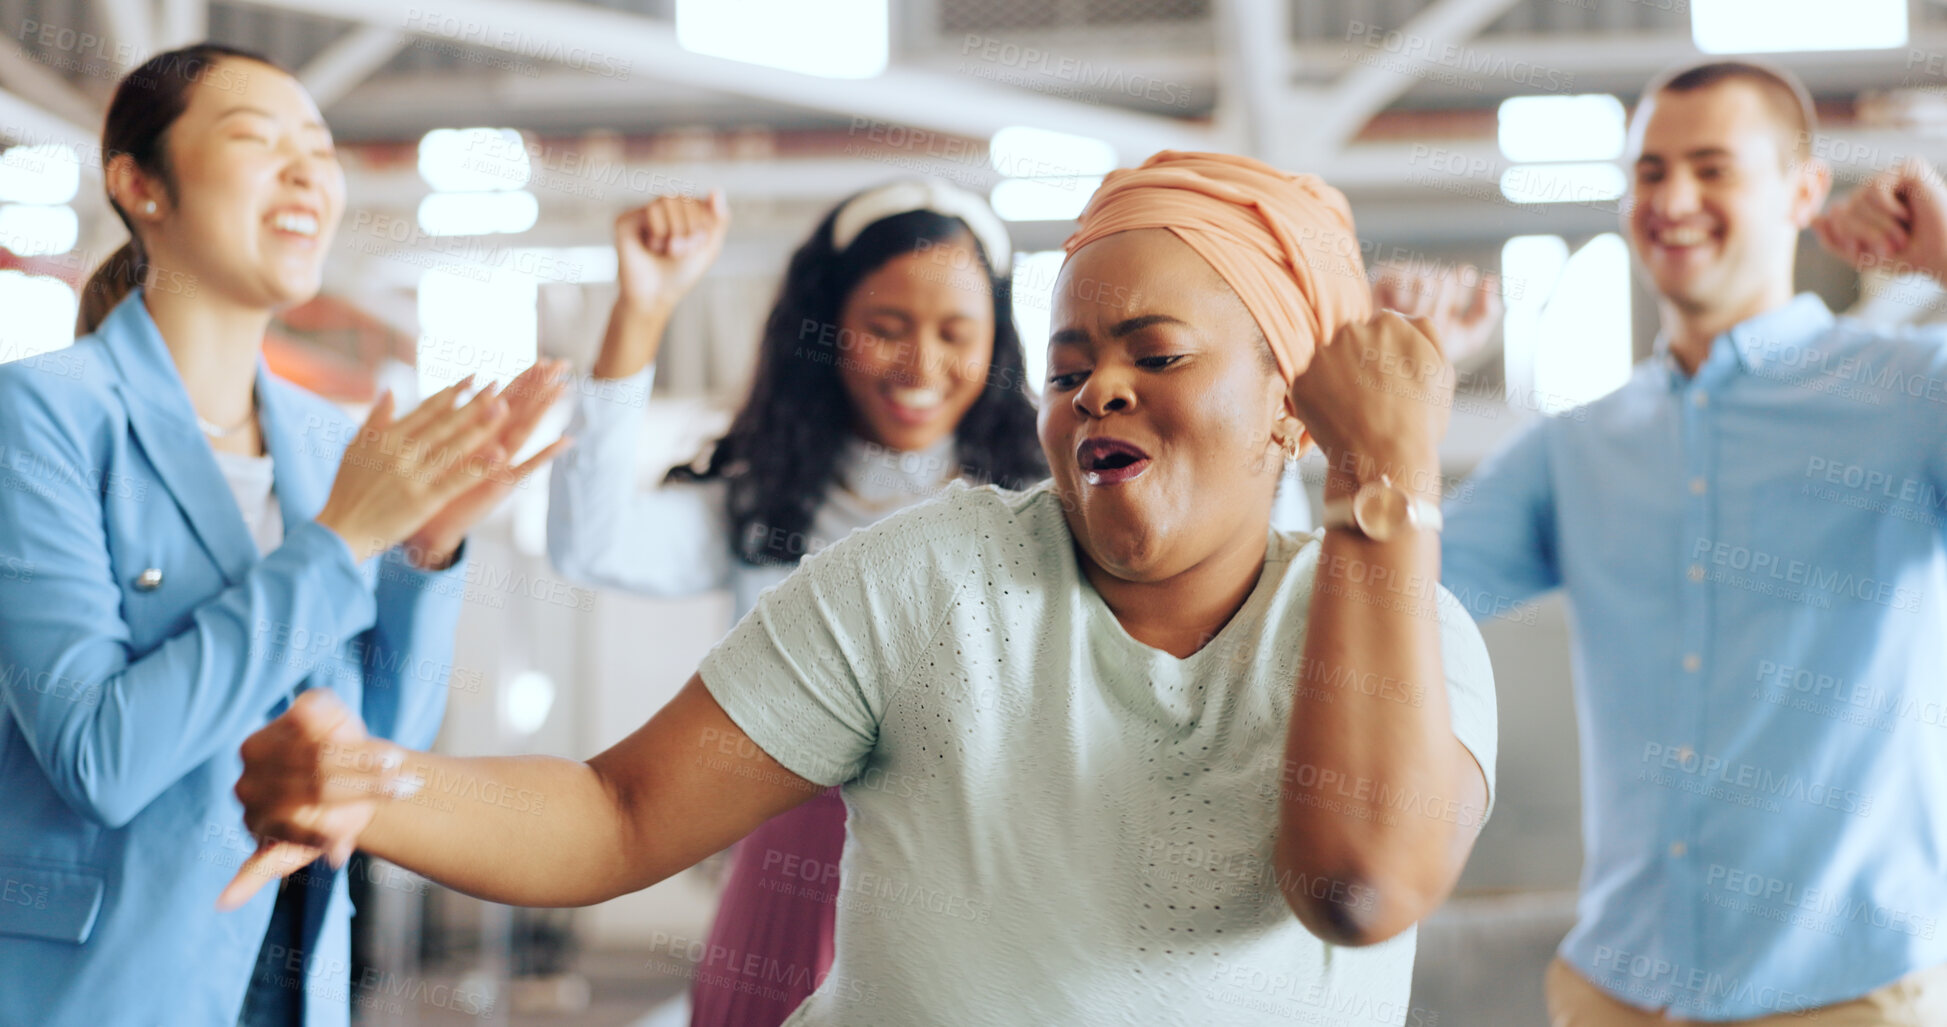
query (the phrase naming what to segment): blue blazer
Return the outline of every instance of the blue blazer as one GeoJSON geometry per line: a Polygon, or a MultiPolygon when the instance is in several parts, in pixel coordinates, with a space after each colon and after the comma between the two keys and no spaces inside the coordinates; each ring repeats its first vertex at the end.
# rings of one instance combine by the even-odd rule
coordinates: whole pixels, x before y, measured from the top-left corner
{"type": "MultiPolygon", "coordinates": [[[[0,366],[0,817],[0,1027],[235,1023],[274,904],[274,886],[234,913],[215,910],[216,896],[254,848],[232,790],[242,770],[238,746],[305,688],[331,687],[378,733],[415,748],[430,745],[442,716],[465,571],[420,572],[394,552],[359,566],[341,539],[315,521],[355,427],[333,405],[257,369],[259,413],[285,527],[284,543],[261,557],[192,410],[184,385],[137,290],[73,347],[0,366]]],[[[345,1025],[352,1000],[345,877],[321,862],[298,875],[307,892],[303,950],[285,964],[303,973],[308,1025],[345,1025]]]]}

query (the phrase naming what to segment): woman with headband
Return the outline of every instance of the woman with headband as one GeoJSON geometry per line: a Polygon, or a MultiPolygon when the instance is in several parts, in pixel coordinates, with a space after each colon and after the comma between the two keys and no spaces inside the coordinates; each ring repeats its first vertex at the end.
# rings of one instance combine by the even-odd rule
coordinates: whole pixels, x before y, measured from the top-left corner
{"type": "MultiPolygon", "coordinates": [[[[1044,476],[1009,294],[1010,241],[1003,225],[980,198],[936,180],[898,181],[855,195],[827,214],[794,256],[764,331],[752,390],[725,437],[695,466],[680,466],[657,488],[640,490],[636,468],[642,413],[669,314],[719,254],[729,222],[724,197],[664,197],[618,218],[615,241],[621,290],[587,389],[568,432],[578,441],[554,469],[548,547],[564,575],[645,595],[673,598],[728,587],[740,619],[762,590],[788,577],[800,559],[959,480],[1022,487],[1044,476]]],[[[775,1027],[810,994],[831,966],[836,881],[803,888],[802,866],[837,869],[843,852],[845,805],[834,790],[767,823],[735,848],[705,958],[695,969],[691,1022],[699,1027],[775,1027]]]]}
{"type": "Polygon", "coordinates": [[[829,785],[841,784],[849,810],[835,961],[829,977],[787,1024],[1406,1022],[1414,924],[1448,895],[1488,811],[1496,737],[1491,673],[1478,631],[1438,581],[1437,449],[1453,379],[1433,338],[1395,313],[1374,317],[1345,201],[1322,182],[1231,156],[1166,152],[1107,178],[1081,219],[1058,282],[1039,437],[1053,477],[1024,491],[965,487],[844,539],[763,596],[672,702],[627,740],[588,761],[434,757],[363,739],[355,716],[309,699],[245,745],[247,820],[268,842],[256,866],[306,860],[314,846],[357,844],[463,891],[504,902],[554,906],[599,901],[662,879],[829,785]],[[1329,457],[1326,531],[1297,536],[1269,526],[1279,466],[1310,437],[1329,457]],[[539,816],[471,803],[432,813],[373,796],[478,778],[548,795],[539,816]]]}
{"type": "Polygon", "coordinates": [[[304,690],[334,691],[378,735],[416,746],[431,744],[441,719],[465,572],[460,551],[467,531],[554,448],[515,468],[507,466],[557,392],[534,368],[503,396],[490,387],[467,404],[450,388],[397,419],[387,395],[360,427],[327,402],[267,373],[260,352],[273,314],[313,298],[345,200],[344,174],[318,108],[298,80],[253,53],[205,44],[154,55],[115,86],[100,146],[109,202],[131,237],[83,286],[79,337],[58,364],[27,360],[0,366],[0,569],[0,772],[0,1023],[58,1027],[108,1024],[345,1025],[351,1013],[346,849],[227,916],[211,908],[233,870],[254,851],[232,792],[241,769],[236,747],[304,690]]]}

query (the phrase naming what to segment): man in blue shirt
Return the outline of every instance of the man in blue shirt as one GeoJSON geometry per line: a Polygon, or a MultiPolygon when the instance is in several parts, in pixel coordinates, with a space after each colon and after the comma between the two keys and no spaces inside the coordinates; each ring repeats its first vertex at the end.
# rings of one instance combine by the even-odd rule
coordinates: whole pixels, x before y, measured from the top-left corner
{"type": "Polygon", "coordinates": [[[1548,975],[1554,1027],[1704,1021],[1772,1024],[1814,1008],[1821,1023],[1947,1024],[1947,677],[1947,337],[1839,320],[1812,294],[1792,295],[1796,238],[1816,221],[1826,244],[1847,258],[1907,261],[1937,276],[1947,269],[1947,197],[1931,169],[1913,165],[1876,182],[1820,218],[1831,171],[1809,156],[1814,117],[1804,88],[1785,72],[1737,61],[1695,66],[1651,84],[1632,121],[1633,198],[1624,219],[1639,266],[1659,296],[1662,330],[1655,352],[1622,388],[1576,413],[1534,423],[1489,461],[1446,511],[1442,581],[1479,617],[1559,586],[1572,612],[1586,854],[1576,921],[1548,975]]]}

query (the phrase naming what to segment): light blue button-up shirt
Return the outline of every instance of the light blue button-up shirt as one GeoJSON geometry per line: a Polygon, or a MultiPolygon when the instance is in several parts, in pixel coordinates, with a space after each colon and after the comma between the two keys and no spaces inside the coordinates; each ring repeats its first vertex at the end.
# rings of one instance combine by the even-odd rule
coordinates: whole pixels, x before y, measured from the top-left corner
{"type": "Polygon", "coordinates": [[[1560,953],[1585,976],[1627,1003],[1703,1020],[1740,1019],[1851,999],[1947,956],[1947,562],[1947,336],[1837,319],[1808,293],[1720,336],[1692,378],[1661,350],[1605,399],[1527,427],[1446,507],[1443,583],[1480,617],[1560,586],[1572,614],[1586,851],[1576,923],[1560,953]]]}

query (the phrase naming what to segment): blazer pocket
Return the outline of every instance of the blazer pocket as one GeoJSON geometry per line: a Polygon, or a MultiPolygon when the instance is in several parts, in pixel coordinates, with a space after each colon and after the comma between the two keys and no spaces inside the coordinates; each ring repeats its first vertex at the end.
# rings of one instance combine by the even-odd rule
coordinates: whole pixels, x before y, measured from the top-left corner
{"type": "Polygon", "coordinates": [[[0,862],[0,933],[78,944],[88,940],[99,914],[105,888],[105,879],[99,872],[79,867],[52,869],[0,862]]]}

